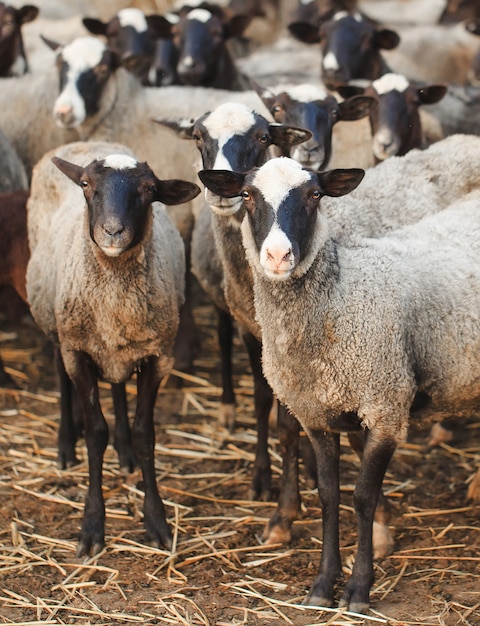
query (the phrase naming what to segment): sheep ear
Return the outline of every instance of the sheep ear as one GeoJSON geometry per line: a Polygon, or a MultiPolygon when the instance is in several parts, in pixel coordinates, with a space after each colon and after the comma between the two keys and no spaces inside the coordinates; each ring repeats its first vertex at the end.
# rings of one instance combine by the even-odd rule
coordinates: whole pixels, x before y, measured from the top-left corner
{"type": "Polygon", "coordinates": [[[200,187],[194,183],[188,181],[177,179],[170,179],[168,180],[160,180],[157,184],[157,189],[158,193],[157,200],[167,205],[176,205],[188,202],[196,197],[201,191],[200,187]]]}
{"type": "Polygon", "coordinates": [[[217,196],[228,198],[239,196],[244,184],[246,174],[224,170],[201,170],[198,174],[200,179],[205,186],[217,196]]]}
{"type": "Polygon", "coordinates": [[[85,17],[81,20],[84,26],[91,34],[106,36],[108,24],[104,22],[99,19],[87,17],[85,17]]]}
{"type": "Polygon", "coordinates": [[[51,160],[63,173],[75,183],[79,186],[82,175],[84,174],[85,168],[81,166],[72,163],[64,160],[58,157],[54,156],[51,160]]]}
{"type": "Polygon", "coordinates": [[[252,79],[250,79],[250,84],[252,88],[257,94],[268,109],[271,108],[276,98],[275,94],[270,91],[266,88],[263,87],[257,83],[252,79]]]}
{"type": "Polygon", "coordinates": [[[279,124],[271,123],[269,126],[269,130],[274,144],[281,147],[290,147],[307,141],[312,137],[312,133],[306,129],[295,127],[286,126],[279,124]]]}
{"type": "Polygon", "coordinates": [[[396,48],[400,42],[400,37],[395,31],[387,29],[381,29],[374,32],[373,39],[373,43],[375,47],[380,49],[389,50],[396,48]]]}
{"type": "Polygon", "coordinates": [[[30,22],[36,19],[39,13],[39,8],[33,5],[24,5],[19,9],[18,14],[18,18],[21,24],[25,24],[30,22]]]}
{"type": "Polygon", "coordinates": [[[62,47],[62,44],[56,42],[52,40],[47,38],[41,34],[40,37],[43,42],[51,49],[54,51],[62,47]]]}
{"type": "Polygon", "coordinates": [[[159,117],[160,118],[153,118],[153,121],[159,124],[176,132],[178,136],[182,139],[192,139],[192,135],[195,123],[195,120],[191,119],[173,120],[164,119],[159,117]]]}
{"type": "Polygon", "coordinates": [[[349,98],[340,103],[339,102],[340,116],[341,121],[353,121],[361,119],[370,114],[371,110],[377,106],[377,100],[370,96],[357,95],[349,98]]]}
{"type": "Polygon", "coordinates": [[[302,42],[309,44],[319,43],[321,40],[321,36],[317,27],[307,22],[293,22],[288,25],[288,29],[292,36],[296,39],[302,42]]]}
{"type": "Polygon", "coordinates": [[[362,180],[365,174],[363,169],[352,168],[350,169],[336,169],[325,172],[321,172],[317,173],[318,178],[323,194],[332,197],[337,197],[345,195],[354,190],[362,180]]]}
{"type": "Polygon", "coordinates": [[[436,84],[434,85],[430,85],[418,88],[417,93],[421,104],[433,104],[441,100],[445,95],[447,91],[447,86],[442,84],[436,84]]]}

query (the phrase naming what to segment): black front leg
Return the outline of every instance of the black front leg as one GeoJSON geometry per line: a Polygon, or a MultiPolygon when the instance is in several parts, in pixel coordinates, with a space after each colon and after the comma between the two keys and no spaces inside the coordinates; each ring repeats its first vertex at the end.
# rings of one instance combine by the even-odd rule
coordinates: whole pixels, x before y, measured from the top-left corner
{"type": "Polygon", "coordinates": [[[78,401],[83,412],[85,428],[85,436],[88,454],[89,476],[88,492],[85,503],[84,515],[77,552],[77,556],[82,556],[91,552],[95,554],[101,551],[104,546],[105,507],[102,490],[102,479],[103,457],[108,441],[108,427],[100,406],[96,368],[89,356],[84,353],[76,353],[76,365],[72,380],[78,395],[78,401]]]}
{"type": "Polygon", "coordinates": [[[158,491],[156,480],[154,460],[155,435],[154,424],[154,409],[159,383],[157,368],[157,360],[154,356],[144,361],[137,373],[137,405],[133,428],[133,436],[134,450],[142,472],[145,489],[144,512],[144,523],[146,528],[148,540],[157,547],[164,546],[170,550],[172,544],[172,535],[166,519],[165,509],[158,491]]]}
{"type": "Polygon", "coordinates": [[[395,441],[387,440],[382,441],[379,437],[373,437],[371,433],[367,433],[357,484],[354,493],[354,503],[358,527],[358,545],[356,557],[351,577],[346,586],[339,606],[347,606],[352,612],[365,613],[369,607],[369,593],[374,580],[372,534],[375,511],[381,490],[385,473],[396,447],[395,441]]]}
{"type": "Polygon", "coordinates": [[[257,442],[252,483],[252,499],[261,499],[266,501],[271,498],[271,467],[268,449],[269,415],[273,405],[273,393],[264,376],[261,362],[262,348],[261,342],[251,333],[247,332],[242,335],[248,353],[254,384],[254,406],[257,428],[257,442]]]}
{"type": "Polygon", "coordinates": [[[122,471],[132,473],[137,463],[132,448],[132,441],[130,427],[128,417],[128,410],[125,383],[112,383],[111,386],[115,417],[114,447],[117,452],[122,471]]]}
{"type": "Polygon", "coordinates": [[[269,521],[265,534],[266,544],[290,542],[292,523],[300,516],[300,505],[301,501],[299,487],[299,477],[298,468],[300,423],[288,411],[285,406],[279,403],[278,412],[278,432],[282,461],[282,477],[277,509],[269,521]]]}
{"type": "Polygon", "coordinates": [[[342,571],[339,544],[339,510],[340,498],[339,475],[340,439],[339,434],[315,430],[305,429],[313,447],[317,463],[317,470],[318,490],[322,509],[323,531],[322,553],[319,572],[311,587],[309,594],[303,604],[329,607],[333,605],[335,585],[340,578],[342,571]]]}

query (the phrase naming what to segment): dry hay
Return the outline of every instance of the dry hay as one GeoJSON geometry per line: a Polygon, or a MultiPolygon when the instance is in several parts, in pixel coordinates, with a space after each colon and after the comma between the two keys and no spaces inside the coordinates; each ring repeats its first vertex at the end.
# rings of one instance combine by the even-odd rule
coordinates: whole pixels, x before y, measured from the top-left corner
{"type": "MultiPolygon", "coordinates": [[[[472,419],[460,432],[455,443],[425,451],[426,433],[413,434],[396,454],[384,484],[395,511],[392,523],[398,547],[392,556],[377,564],[369,617],[336,610],[300,605],[317,569],[321,551],[321,514],[316,493],[302,476],[303,516],[294,526],[291,546],[262,546],[261,533],[276,504],[247,500],[256,435],[252,418],[252,386],[243,347],[236,342],[237,426],[232,435],[218,425],[219,378],[213,315],[210,306],[201,303],[195,311],[202,334],[203,353],[196,363],[197,376],[183,376],[183,387],[162,386],[156,408],[157,433],[156,460],[158,482],[175,539],[172,553],[143,544],[141,475],[121,475],[113,447],[107,448],[104,467],[104,491],[106,503],[106,549],[94,558],[75,559],[76,540],[81,520],[87,480],[86,454],[83,442],[77,447],[82,463],[66,472],[57,468],[56,438],[59,415],[58,393],[41,335],[29,325],[9,323],[0,345],[8,370],[22,386],[23,391],[0,390],[0,492],[3,512],[0,518],[0,624],[165,624],[205,626],[292,624],[296,626],[372,624],[439,626],[480,624],[480,540],[479,507],[465,504],[466,482],[480,459],[480,419],[472,419]]],[[[341,542],[346,577],[352,565],[357,535],[351,499],[358,461],[342,439],[342,481],[341,542]]],[[[278,485],[281,463],[274,434],[270,441],[275,484],[278,485]]],[[[107,385],[102,387],[102,401],[108,422],[114,418],[107,385]]],[[[128,385],[130,404],[135,401],[135,387],[128,385]]]]}

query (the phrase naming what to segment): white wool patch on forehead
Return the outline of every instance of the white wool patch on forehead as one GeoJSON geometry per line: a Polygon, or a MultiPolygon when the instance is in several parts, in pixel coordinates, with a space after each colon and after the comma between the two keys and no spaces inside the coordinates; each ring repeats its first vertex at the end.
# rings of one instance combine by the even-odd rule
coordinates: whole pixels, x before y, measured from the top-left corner
{"type": "Polygon", "coordinates": [[[317,0],[301,0],[301,2],[299,2],[303,5],[307,5],[312,4],[317,0]]]}
{"type": "Polygon", "coordinates": [[[221,139],[226,141],[234,134],[245,134],[255,123],[255,119],[253,111],[244,104],[233,102],[227,102],[220,105],[213,111],[208,116],[203,122],[211,138],[217,140],[221,139]]]}
{"type": "Polygon", "coordinates": [[[134,28],[138,32],[142,32],[146,31],[148,27],[146,18],[144,13],[140,9],[132,8],[126,8],[119,11],[117,15],[121,26],[123,27],[130,26],[134,28]]]}
{"type": "Polygon", "coordinates": [[[324,68],[328,70],[335,70],[339,69],[339,64],[336,55],[331,51],[329,51],[325,56],[323,59],[322,63],[324,68]]]}
{"type": "Polygon", "coordinates": [[[399,74],[391,73],[387,73],[372,82],[372,85],[378,94],[381,95],[395,90],[399,92],[403,92],[409,87],[409,82],[405,76],[399,74]]]}
{"type": "Polygon", "coordinates": [[[300,186],[308,182],[311,178],[311,173],[303,169],[301,165],[296,161],[287,157],[277,157],[266,162],[255,174],[252,183],[262,194],[267,203],[276,211],[291,190],[300,186]]]}
{"type": "Polygon", "coordinates": [[[177,14],[168,12],[164,14],[164,16],[168,21],[171,25],[176,24],[180,21],[180,17],[177,14]]]}
{"type": "Polygon", "coordinates": [[[336,12],[332,18],[334,21],[338,21],[342,19],[351,15],[357,22],[362,22],[363,18],[361,14],[357,12],[351,14],[348,12],[344,10],[336,12]]]}
{"type": "Polygon", "coordinates": [[[328,94],[327,90],[320,85],[306,84],[305,83],[290,87],[284,91],[292,98],[300,102],[306,103],[327,98],[328,94]]]}
{"type": "Polygon", "coordinates": [[[75,73],[79,73],[88,69],[94,67],[100,63],[103,54],[107,45],[95,37],[81,37],[76,39],[62,49],[62,56],[64,60],[75,73]]]}
{"type": "Polygon", "coordinates": [[[205,9],[200,8],[196,8],[189,12],[186,19],[192,20],[196,20],[200,22],[206,23],[208,21],[212,18],[212,13],[205,9]]]}
{"type": "Polygon", "coordinates": [[[134,158],[128,155],[122,154],[114,154],[107,156],[104,160],[104,167],[115,169],[132,169],[136,167],[138,163],[134,158]]]}

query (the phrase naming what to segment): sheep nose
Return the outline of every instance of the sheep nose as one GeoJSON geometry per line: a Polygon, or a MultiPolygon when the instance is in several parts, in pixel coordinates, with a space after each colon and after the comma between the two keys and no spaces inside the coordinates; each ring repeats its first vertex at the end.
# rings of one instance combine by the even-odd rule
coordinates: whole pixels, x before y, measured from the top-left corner
{"type": "Polygon", "coordinates": [[[110,237],[117,237],[121,235],[125,229],[123,223],[116,221],[109,221],[104,223],[102,227],[106,235],[110,237]]]}
{"type": "Polygon", "coordinates": [[[56,118],[65,123],[69,122],[73,117],[73,106],[70,104],[63,104],[57,106],[55,110],[55,114],[56,118]]]}
{"type": "Polygon", "coordinates": [[[268,264],[270,265],[272,270],[277,270],[281,269],[282,265],[290,262],[292,254],[292,249],[290,248],[286,253],[284,249],[266,249],[266,256],[268,264]]]}

